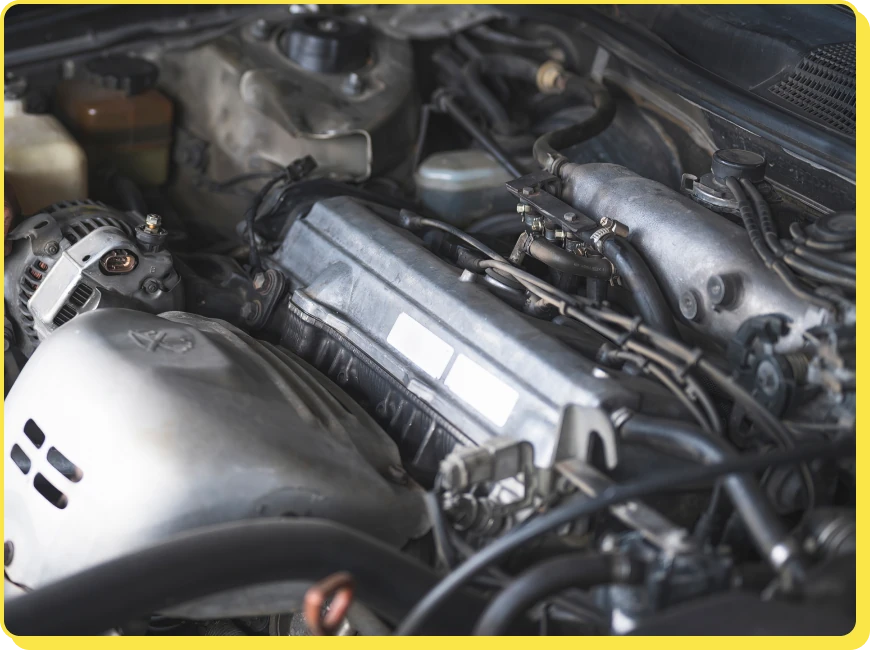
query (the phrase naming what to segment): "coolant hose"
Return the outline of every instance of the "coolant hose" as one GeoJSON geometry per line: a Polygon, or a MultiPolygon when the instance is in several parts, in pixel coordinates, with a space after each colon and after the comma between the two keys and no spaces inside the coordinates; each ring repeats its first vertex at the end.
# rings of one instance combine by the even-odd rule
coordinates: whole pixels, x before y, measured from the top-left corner
{"type": "Polygon", "coordinates": [[[630,291],[640,316],[646,324],[660,332],[678,340],[681,338],[678,332],[667,302],[650,268],[629,241],[621,237],[616,236],[603,240],[600,251],[613,265],[624,286],[630,291]]]}
{"type": "Polygon", "coordinates": [[[584,257],[573,254],[566,250],[555,245],[543,238],[536,238],[529,244],[528,251],[529,255],[556,270],[568,274],[590,278],[609,279],[613,270],[611,266],[604,258],[584,257]]]}
{"type": "MultiPolygon", "coordinates": [[[[340,570],[353,574],[359,599],[389,623],[397,623],[441,578],[435,571],[383,542],[338,523],[313,519],[260,519],[223,524],[195,530],[162,543],[110,561],[6,601],[4,618],[8,630],[19,635],[97,635],[139,617],[202,597],[242,587],[280,581],[315,581],[340,570]]],[[[468,634],[484,607],[485,602],[461,590],[440,610],[444,615],[427,631],[442,634],[468,634]]]]}
{"type": "Polygon", "coordinates": [[[623,555],[588,553],[571,553],[544,561],[525,571],[507,585],[490,603],[474,628],[474,635],[491,636],[508,634],[513,623],[529,609],[543,600],[569,588],[579,588],[586,589],[603,584],[635,582],[643,575],[642,566],[623,555]]]}
{"type": "MultiPolygon", "coordinates": [[[[777,516],[756,480],[750,474],[733,474],[723,478],[723,484],[735,508],[742,518],[761,555],[778,571],[789,569],[797,578],[803,574],[803,564],[796,546],[777,516]]],[[[620,430],[621,440],[648,446],[707,464],[721,463],[737,457],[737,453],[724,440],[707,435],[689,423],[640,415],[634,415],[621,425],[620,430]]]]}
{"type": "Polygon", "coordinates": [[[544,134],[537,139],[533,147],[533,156],[539,165],[555,173],[551,163],[563,158],[560,151],[590,139],[602,132],[612,121],[616,112],[616,106],[610,93],[605,86],[586,78],[581,78],[571,74],[564,74],[564,93],[582,97],[591,94],[594,112],[582,122],[544,134]]]}

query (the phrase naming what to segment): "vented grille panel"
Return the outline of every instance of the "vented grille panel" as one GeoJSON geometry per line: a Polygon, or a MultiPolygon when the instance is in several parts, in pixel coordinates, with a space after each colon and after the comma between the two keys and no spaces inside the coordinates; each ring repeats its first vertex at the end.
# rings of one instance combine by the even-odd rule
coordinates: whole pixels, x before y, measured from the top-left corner
{"type": "Polygon", "coordinates": [[[53,321],[54,325],[59,327],[67,322],[76,316],[94,292],[93,288],[83,283],[79,283],[70,295],[68,299],[56,315],[53,321]]]}
{"type": "Polygon", "coordinates": [[[799,63],[794,73],[768,89],[774,94],[804,111],[815,118],[845,134],[854,135],[856,128],[856,43],[844,43],[823,46],[814,50],[799,63]]]}
{"type": "Polygon", "coordinates": [[[132,234],[132,231],[126,223],[112,217],[104,216],[98,217],[82,218],[61,227],[63,234],[70,244],[74,244],[98,228],[108,226],[113,226],[123,231],[128,236],[132,234]]]}

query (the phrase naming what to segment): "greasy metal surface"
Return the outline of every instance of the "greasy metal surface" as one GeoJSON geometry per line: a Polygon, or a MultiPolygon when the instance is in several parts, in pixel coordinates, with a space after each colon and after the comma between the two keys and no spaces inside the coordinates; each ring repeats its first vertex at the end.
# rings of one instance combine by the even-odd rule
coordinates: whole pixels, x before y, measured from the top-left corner
{"type": "Polygon", "coordinates": [[[679,298],[685,291],[695,291],[699,296],[700,315],[691,325],[722,343],[727,343],[746,319],[759,314],[778,313],[788,316],[793,322],[792,333],[781,344],[783,349],[794,348],[801,344],[801,332],[826,320],[828,314],[794,296],[774,273],[766,268],[754,251],[744,229],[659,183],[643,178],[620,166],[607,164],[567,165],[560,171],[563,179],[562,199],[597,221],[604,217],[621,221],[630,228],[629,238],[650,266],[675,314],[679,314],[679,298]],[[708,282],[713,275],[730,277],[739,288],[739,294],[733,307],[715,309],[707,290],[708,282]]]}
{"type": "MultiPolygon", "coordinates": [[[[649,385],[634,378],[612,379],[594,364],[546,334],[477,283],[460,281],[460,271],[426,251],[417,239],[393,227],[349,198],[323,200],[303,219],[295,223],[272,260],[292,277],[293,305],[337,331],[477,444],[499,434],[530,441],[535,450],[535,464],[549,468],[556,459],[560,441],[589,435],[584,423],[562,417],[569,404],[592,409],[642,401],[642,387],[649,385]],[[463,355],[516,393],[516,402],[501,426],[484,416],[447,385],[457,362],[463,355]],[[402,313],[406,315],[433,336],[452,350],[440,375],[433,377],[387,341],[402,313]]],[[[649,407],[669,408],[667,399],[649,401],[649,407]]]]}
{"type": "Polygon", "coordinates": [[[178,312],[155,316],[134,311],[104,309],[79,316],[46,340],[27,363],[5,402],[5,537],[15,545],[15,557],[5,572],[15,583],[36,587],[162,540],[171,535],[208,524],[267,516],[318,517],[337,520],[397,545],[425,531],[427,523],[419,488],[411,481],[395,482],[390,471],[400,462],[394,443],[360,408],[310,366],[288,352],[254,340],[222,322],[178,312]],[[75,482],[51,464],[50,449],[55,447],[81,471],[75,482]],[[37,473],[63,494],[65,507],[56,507],[33,486],[37,473]],[[9,455],[16,444],[28,455],[32,466],[26,475],[9,455]],[[44,433],[44,443],[37,447],[31,437],[34,424],[44,433]]]}
{"type": "Polygon", "coordinates": [[[292,23],[294,18],[268,21],[264,39],[253,33],[249,25],[192,49],[160,53],[161,83],[183,108],[183,126],[210,144],[208,175],[217,181],[253,169],[269,169],[271,165],[285,165],[309,153],[317,160],[319,171],[343,179],[364,180],[376,169],[395,164],[413,143],[416,114],[411,102],[412,76],[410,44],[373,32],[371,62],[355,73],[361,85],[359,92],[347,93],[347,75],[312,73],[297,66],[281,52],[279,37],[292,23]]]}

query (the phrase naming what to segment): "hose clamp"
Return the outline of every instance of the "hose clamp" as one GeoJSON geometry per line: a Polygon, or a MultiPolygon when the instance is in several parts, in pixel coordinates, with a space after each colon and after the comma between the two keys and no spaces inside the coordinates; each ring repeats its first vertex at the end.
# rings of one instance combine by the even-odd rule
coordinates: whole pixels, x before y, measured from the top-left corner
{"type": "Polygon", "coordinates": [[[615,235],[609,228],[600,228],[593,232],[590,237],[590,242],[597,251],[603,254],[602,248],[605,241],[615,235]]]}

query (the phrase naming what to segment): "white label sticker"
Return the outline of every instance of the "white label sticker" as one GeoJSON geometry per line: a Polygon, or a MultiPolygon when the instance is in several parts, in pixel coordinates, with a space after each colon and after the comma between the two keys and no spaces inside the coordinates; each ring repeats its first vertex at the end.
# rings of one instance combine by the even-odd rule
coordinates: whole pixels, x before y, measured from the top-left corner
{"type": "Polygon", "coordinates": [[[513,410],[519,396],[515,390],[465,355],[460,354],[454,363],[445,381],[445,385],[455,394],[478,411],[484,416],[498,426],[503,426],[513,410]]]}
{"type": "Polygon", "coordinates": [[[435,379],[439,380],[453,355],[453,347],[403,311],[399,316],[393,326],[387,338],[387,342],[409,360],[435,379]]]}

